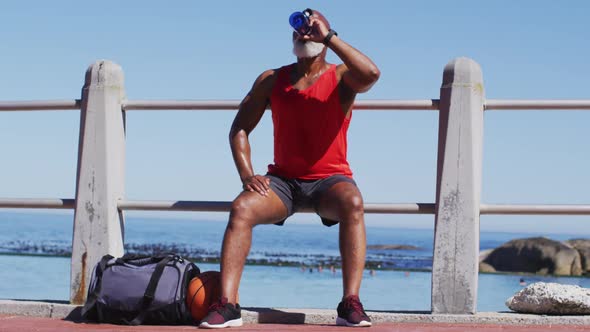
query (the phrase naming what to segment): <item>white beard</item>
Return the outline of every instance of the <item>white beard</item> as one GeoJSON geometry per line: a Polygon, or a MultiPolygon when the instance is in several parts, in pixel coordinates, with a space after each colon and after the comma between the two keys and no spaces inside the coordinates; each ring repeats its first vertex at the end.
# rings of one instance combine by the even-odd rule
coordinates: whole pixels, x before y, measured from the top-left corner
{"type": "Polygon", "coordinates": [[[325,45],[321,43],[309,41],[305,42],[296,39],[293,43],[293,54],[298,58],[312,58],[318,56],[324,49],[325,45]]]}

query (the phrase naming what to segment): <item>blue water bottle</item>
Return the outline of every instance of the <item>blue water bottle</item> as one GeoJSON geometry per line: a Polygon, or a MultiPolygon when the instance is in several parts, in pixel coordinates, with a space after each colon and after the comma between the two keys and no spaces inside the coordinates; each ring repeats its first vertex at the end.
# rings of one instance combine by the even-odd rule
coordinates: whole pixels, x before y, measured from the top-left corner
{"type": "Polygon", "coordinates": [[[295,12],[290,15],[289,20],[290,24],[298,34],[303,35],[308,35],[311,31],[310,21],[310,17],[313,15],[313,11],[308,8],[300,12],[295,12]]]}

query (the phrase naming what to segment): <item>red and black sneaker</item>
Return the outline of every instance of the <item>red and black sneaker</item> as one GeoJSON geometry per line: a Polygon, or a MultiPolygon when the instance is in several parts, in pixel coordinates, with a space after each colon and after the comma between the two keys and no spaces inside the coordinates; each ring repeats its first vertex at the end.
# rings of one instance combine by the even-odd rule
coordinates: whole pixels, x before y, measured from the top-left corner
{"type": "Polygon", "coordinates": [[[368,327],[372,326],[371,320],[368,316],[364,310],[362,303],[360,301],[358,296],[354,295],[350,295],[340,302],[337,308],[338,316],[336,320],[336,324],[341,326],[356,327],[368,327]]]}
{"type": "Polygon", "coordinates": [[[200,328],[206,328],[213,329],[217,328],[236,327],[242,326],[241,309],[239,304],[234,305],[228,302],[227,298],[223,297],[217,302],[211,305],[209,309],[209,312],[199,325],[200,328]]]}

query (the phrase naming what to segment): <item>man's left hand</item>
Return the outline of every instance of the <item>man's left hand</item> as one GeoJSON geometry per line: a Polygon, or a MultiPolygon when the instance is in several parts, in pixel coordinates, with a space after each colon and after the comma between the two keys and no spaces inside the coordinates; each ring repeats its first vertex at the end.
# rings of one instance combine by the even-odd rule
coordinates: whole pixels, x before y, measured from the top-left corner
{"type": "Polygon", "coordinates": [[[301,40],[310,41],[321,43],[323,43],[324,39],[328,34],[329,30],[324,22],[318,18],[312,16],[310,19],[310,25],[312,28],[310,34],[306,35],[300,37],[301,40]]]}

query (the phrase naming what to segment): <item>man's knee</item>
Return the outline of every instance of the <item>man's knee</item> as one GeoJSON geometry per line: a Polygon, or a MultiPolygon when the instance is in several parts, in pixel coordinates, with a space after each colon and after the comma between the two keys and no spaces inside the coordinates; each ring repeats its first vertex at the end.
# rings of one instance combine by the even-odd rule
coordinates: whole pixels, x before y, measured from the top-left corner
{"type": "Polygon", "coordinates": [[[357,193],[353,194],[349,194],[342,198],[341,205],[341,212],[343,220],[355,220],[362,219],[364,212],[364,203],[361,195],[357,193]]]}
{"type": "Polygon", "coordinates": [[[250,227],[254,226],[254,215],[252,203],[248,199],[240,198],[236,198],[232,203],[230,212],[229,225],[233,227],[236,226],[240,227],[246,226],[250,227]]]}

